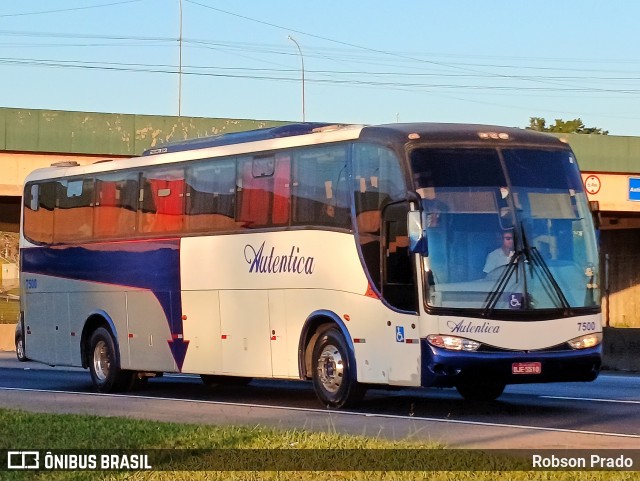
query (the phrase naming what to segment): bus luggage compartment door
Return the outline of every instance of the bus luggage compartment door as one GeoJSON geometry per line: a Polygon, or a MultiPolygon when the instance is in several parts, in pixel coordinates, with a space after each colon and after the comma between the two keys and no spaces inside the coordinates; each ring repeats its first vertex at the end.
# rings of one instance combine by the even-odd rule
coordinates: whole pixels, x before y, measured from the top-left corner
{"type": "Polygon", "coordinates": [[[267,291],[247,291],[233,290],[231,291],[220,291],[220,302],[222,353],[222,369],[224,374],[253,377],[272,377],[270,328],[269,319],[269,300],[267,291]]]}

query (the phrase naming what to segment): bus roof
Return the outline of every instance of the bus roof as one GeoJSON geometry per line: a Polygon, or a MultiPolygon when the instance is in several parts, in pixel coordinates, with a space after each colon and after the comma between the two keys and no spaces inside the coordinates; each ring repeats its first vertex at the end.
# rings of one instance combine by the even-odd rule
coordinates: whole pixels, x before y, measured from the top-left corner
{"type": "Polygon", "coordinates": [[[75,166],[67,162],[56,163],[50,167],[36,170],[28,175],[26,181],[86,174],[192,160],[194,150],[207,157],[218,157],[266,151],[358,139],[388,145],[404,145],[408,144],[436,146],[448,146],[453,145],[475,147],[492,144],[515,146],[534,145],[538,147],[561,148],[569,149],[568,144],[554,136],[534,131],[515,128],[487,125],[444,123],[399,123],[369,126],[345,124],[317,123],[298,123],[277,127],[225,134],[184,141],[146,150],[142,156],[124,159],[102,160],[92,164],[75,166]]]}
{"type": "Polygon", "coordinates": [[[208,148],[243,143],[309,134],[313,133],[332,126],[339,127],[344,125],[317,122],[313,123],[308,122],[306,123],[297,123],[274,127],[222,134],[177,142],[169,143],[160,147],[156,147],[145,150],[142,155],[144,156],[198,149],[208,148]]]}
{"type": "Polygon", "coordinates": [[[361,140],[375,139],[379,142],[385,139],[394,143],[405,143],[410,142],[434,144],[442,143],[460,145],[467,144],[480,145],[495,142],[512,145],[518,145],[535,144],[536,146],[561,147],[569,148],[567,143],[552,135],[531,130],[512,127],[478,124],[434,123],[396,123],[363,127],[360,137],[361,140]]]}
{"type": "MultiPolygon", "coordinates": [[[[445,142],[474,143],[490,140],[509,140],[514,143],[525,143],[546,144],[558,146],[560,140],[554,136],[530,130],[490,125],[472,124],[438,123],[397,123],[372,126],[363,126],[360,139],[375,138],[379,141],[381,137],[400,142],[419,139],[424,141],[435,142],[441,141],[445,142]]],[[[172,143],[148,149],[143,152],[143,156],[185,151],[297,136],[316,133],[348,127],[353,127],[347,124],[315,123],[306,122],[290,124],[282,126],[230,133],[172,143]]]]}

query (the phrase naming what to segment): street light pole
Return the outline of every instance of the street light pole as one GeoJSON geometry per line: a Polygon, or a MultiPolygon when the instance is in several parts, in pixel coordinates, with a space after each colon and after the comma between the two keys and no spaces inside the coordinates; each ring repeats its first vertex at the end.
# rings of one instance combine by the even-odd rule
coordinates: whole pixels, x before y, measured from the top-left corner
{"type": "Polygon", "coordinates": [[[301,60],[301,71],[302,93],[302,121],[305,122],[305,77],[304,58],[300,46],[296,40],[289,34],[288,39],[290,40],[295,44],[299,52],[301,60]]]}
{"type": "Polygon", "coordinates": [[[182,0],[179,0],[179,71],[178,94],[178,117],[182,116],[181,115],[181,103],[182,81],[182,26],[183,22],[182,7],[182,0]]]}

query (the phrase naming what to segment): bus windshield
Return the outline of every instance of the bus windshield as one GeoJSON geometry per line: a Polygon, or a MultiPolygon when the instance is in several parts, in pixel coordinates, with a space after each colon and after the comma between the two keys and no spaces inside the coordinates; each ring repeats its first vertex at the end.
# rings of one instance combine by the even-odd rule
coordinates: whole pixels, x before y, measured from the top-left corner
{"type": "Polygon", "coordinates": [[[485,316],[501,310],[517,311],[547,309],[562,310],[569,316],[575,309],[595,307],[599,304],[598,257],[590,210],[576,162],[570,150],[548,150],[524,148],[418,148],[412,151],[411,158],[415,187],[422,199],[424,227],[428,243],[428,255],[424,260],[427,305],[436,308],[459,308],[480,309],[485,316]]]}

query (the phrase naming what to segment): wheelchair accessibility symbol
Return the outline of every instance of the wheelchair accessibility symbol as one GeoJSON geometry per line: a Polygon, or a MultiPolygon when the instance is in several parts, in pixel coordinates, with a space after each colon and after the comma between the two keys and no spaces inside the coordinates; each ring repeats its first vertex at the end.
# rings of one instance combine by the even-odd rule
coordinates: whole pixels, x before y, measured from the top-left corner
{"type": "Polygon", "coordinates": [[[509,299],[508,303],[510,309],[522,309],[523,307],[523,294],[521,293],[510,293],[509,295],[509,299]]]}
{"type": "Polygon", "coordinates": [[[396,341],[399,342],[405,342],[405,340],[404,327],[400,326],[396,326],[396,341]]]}

